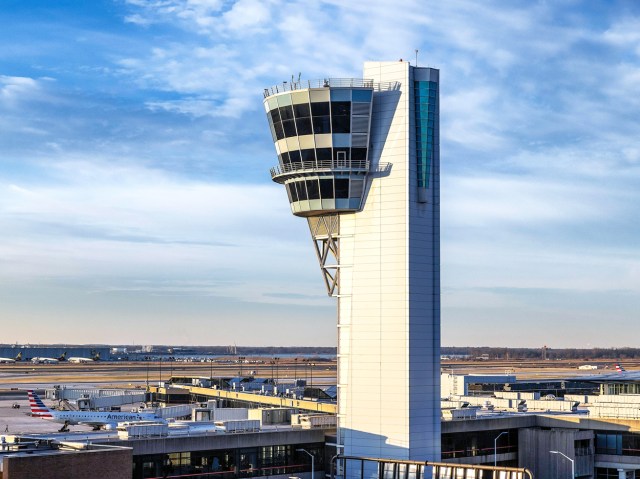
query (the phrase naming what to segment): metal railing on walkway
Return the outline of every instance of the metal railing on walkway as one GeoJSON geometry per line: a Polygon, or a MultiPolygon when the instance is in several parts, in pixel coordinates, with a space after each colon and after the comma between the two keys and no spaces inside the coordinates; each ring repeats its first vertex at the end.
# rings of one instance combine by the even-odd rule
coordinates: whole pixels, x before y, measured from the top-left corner
{"type": "Polygon", "coordinates": [[[511,467],[458,464],[452,463],[409,461],[350,456],[337,456],[333,458],[331,475],[331,479],[424,479],[428,478],[435,479],[533,479],[533,474],[528,469],[511,467]]]}
{"type": "Polygon", "coordinates": [[[304,89],[315,88],[369,88],[375,91],[380,91],[397,90],[399,87],[399,82],[381,82],[377,83],[370,79],[348,78],[324,78],[324,79],[292,81],[290,82],[284,81],[281,83],[268,88],[265,88],[263,94],[265,98],[281,93],[304,89]]]}
{"type": "Polygon", "coordinates": [[[368,171],[370,166],[369,161],[363,160],[318,160],[314,161],[308,161],[289,163],[276,166],[270,169],[272,178],[287,173],[307,171],[345,170],[354,171],[368,171]]]}

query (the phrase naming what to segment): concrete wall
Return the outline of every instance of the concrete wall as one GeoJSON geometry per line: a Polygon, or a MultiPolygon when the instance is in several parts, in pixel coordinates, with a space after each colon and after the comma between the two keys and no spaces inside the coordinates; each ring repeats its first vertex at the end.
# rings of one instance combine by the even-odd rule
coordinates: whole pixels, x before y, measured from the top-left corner
{"type": "Polygon", "coordinates": [[[362,212],[340,215],[340,285],[338,339],[339,424],[346,455],[438,461],[440,454],[440,381],[439,168],[438,158],[432,162],[428,202],[418,203],[413,96],[414,74],[437,81],[438,71],[430,69],[415,69],[406,62],[366,62],[363,77],[379,82],[400,82],[400,90],[374,93],[369,160],[373,168],[386,163],[393,164],[389,172],[372,176],[362,212]]]}
{"type": "Polygon", "coordinates": [[[520,429],[518,436],[519,445],[518,462],[519,467],[525,467],[532,471],[534,477],[547,478],[556,478],[571,477],[571,461],[560,454],[554,454],[549,451],[559,451],[574,460],[576,477],[580,477],[585,479],[593,477],[594,467],[594,431],[586,431],[566,429],[553,429],[549,430],[538,428],[520,429]],[[576,456],[575,444],[579,440],[589,440],[589,454],[576,456]]]}
{"type": "Polygon", "coordinates": [[[4,457],[2,479],[85,479],[89,478],[112,479],[126,479],[132,477],[132,449],[118,449],[70,452],[58,452],[43,454],[23,454],[4,457]]]}

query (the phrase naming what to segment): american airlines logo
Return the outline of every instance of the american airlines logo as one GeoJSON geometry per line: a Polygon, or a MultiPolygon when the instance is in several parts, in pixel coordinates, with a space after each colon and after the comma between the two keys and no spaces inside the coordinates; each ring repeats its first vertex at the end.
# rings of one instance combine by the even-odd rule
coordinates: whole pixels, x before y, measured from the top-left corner
{"type": "Polygon", "coordinates": [[[113,414],[108,414],[106,419],[115,419],[134,420],[139,419],[139,416],[135,415],[127,415],[117,414],[119,415],[113,414]]]}

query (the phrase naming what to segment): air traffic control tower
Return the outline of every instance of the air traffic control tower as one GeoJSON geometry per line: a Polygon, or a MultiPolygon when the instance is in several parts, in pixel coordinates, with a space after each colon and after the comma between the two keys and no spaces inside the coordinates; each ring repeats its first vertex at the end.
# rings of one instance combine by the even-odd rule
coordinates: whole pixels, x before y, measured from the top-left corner
{"type": "Polygon", "coordinates": [[[344,446],[344,455],[355,456],[436,461],[440,459],[440,273],[439,212],[439,70],[414,67],[407,62],[365,62],[363,79],[332,79],[286,83],[264,90],[264,104],[278,157],[278,165],[271,169],[272,180],[285,186],[293,214],[307,219],[328,294],[338,299],[338,407],[339,440],[344,446]]]}

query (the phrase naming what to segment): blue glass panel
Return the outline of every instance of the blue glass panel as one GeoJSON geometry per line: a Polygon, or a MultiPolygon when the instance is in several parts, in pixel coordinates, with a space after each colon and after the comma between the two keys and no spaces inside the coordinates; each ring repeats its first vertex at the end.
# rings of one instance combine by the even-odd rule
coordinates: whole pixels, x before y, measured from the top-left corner
{"type": "Polygon", "coordinates": [[[370,90],[352,90],[352,101],[357,102],[371,102],[372,95],[372,91],[370,90]]]}
{"type": "Polygon", "coordinates": [[[331,101],[351,101],[351,90],[349,89],[331,89],[330,92],[330,97],[331,101]]]}

